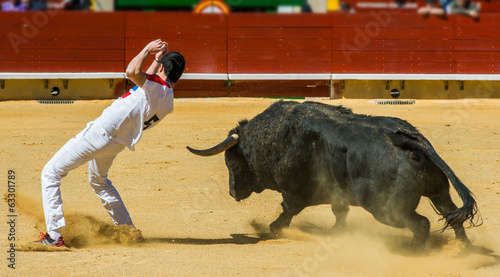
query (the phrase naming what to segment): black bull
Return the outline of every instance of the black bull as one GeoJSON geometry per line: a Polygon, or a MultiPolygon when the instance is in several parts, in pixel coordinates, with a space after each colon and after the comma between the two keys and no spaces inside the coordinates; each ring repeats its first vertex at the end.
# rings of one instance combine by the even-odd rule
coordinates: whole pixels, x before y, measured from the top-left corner
{"type": "Polygon", "coordinates": [[[351,109],[312,102],[300,103],[279,101],[251,120],[241,122],[235,129],[231,130],[227,139],[215,147],[205,150],[188,149],[195,154],[205,156],[215,155],[224,151],[230,178],[230,195],[239,201],[248,197],[254,192],[261,193],[265,188],[281,192],[283,212],[270,226],[271,232],[275,233],[288,226],[294,216],[310,205],[329,204],[336,218],[334,229],[342,229],[345,225],[349,206],[360,206],[367,210],[380,222],[398,228],[409,228],[414,234],[414,243],[423,244],[429,236],[430,223],[427,218],[415,212],[422,195],[428,197],[437,211],[445,220],[445,228],[452,227],[458,240],[469,242],[462,224],[467,221],[474,225],[473,219],[477,213],[476,203],[469,190],[439,156],[426,138],[407,122],[398,118],[369,116],[352,113],[351,109]],[[463,201],[463,207],[459,208],[450,200],[449,179],[463,201]]]}

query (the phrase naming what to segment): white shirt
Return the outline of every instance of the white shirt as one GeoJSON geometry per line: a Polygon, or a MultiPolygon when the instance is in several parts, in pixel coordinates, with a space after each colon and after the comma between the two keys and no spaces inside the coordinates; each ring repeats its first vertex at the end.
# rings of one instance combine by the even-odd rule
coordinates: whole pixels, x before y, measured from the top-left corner
{"type": "Polygon", "coordinates": [[[135,150],[134,146],[140,139],[144,130],[151,128],[164,118],[168,114],[173,112],[173,98],[174,100],[173,90],[170,84],[162,79],[157,74],[151,75],[147,74],[146,81],[142,87],[136,86],[131,89],[121,97],[114,101],[109,107],[105,109],[100,117],[95,120],[95,123],[109,133],[111,139],[121,144],[126,146],[133,151],[135,150]]]}

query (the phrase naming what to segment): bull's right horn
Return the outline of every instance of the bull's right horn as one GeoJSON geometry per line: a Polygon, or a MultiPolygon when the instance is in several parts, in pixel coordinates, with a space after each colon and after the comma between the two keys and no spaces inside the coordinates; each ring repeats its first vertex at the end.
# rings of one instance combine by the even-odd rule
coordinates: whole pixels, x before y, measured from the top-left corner
{"type": "Polygon", "coordinates": [[[205,150],[197,150],[187,146],[187,149],[192,153],[201,156],[211,156],[216,155],[227,150],[228,149],[238,143],[239,136],[237,134],[233,134],[225,139],[224,141],[213,147],[205,150]]]}

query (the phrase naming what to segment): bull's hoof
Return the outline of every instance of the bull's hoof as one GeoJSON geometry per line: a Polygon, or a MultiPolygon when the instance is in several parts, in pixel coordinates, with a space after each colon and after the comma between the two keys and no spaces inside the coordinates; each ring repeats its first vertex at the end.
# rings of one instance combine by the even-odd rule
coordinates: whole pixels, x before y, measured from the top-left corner
{"type": "Polygon", "coordinates": [[[269,226],[269,227],[271,235],[272,236],[276,238],[281,236],[282,234],[283,226],[280,226],[274,222],[269,226]]]}
{"type": "Polygon", "coordinates": [[[471,246],[471,243],[467,236],[466,237],[465,233],[462,235],[456,235],[456,239],[462,243],[465,247],[467,247],[471,246]]]}
{"type": "Polygon", "coordinates": [[[426,241],[421,239],[417,239],[413,238],[413,239],[406,243],[406,248],[411,251],[415,254],[423,253],[426,252],[427,248],[426,247],[426,241]]]}
{"type": "Polygon", "coordinates": [[[345,223],[343,224],[336,223],[329,231],[330,234],[340,234],[345,233],[345,232],[347,229],[347,225],[345,223]]]}
{"type": "Polygon", "coordinates": [[[461,238],[457,239],[461,244],[464,250],[471,249],[473,248],[472,244],[468,238],[461,238]]]}

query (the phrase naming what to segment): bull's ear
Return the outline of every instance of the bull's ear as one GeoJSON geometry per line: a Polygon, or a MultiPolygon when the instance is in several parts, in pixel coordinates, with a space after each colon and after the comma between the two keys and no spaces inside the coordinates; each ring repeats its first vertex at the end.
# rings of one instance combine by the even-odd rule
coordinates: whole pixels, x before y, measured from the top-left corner
{"type": "Polygon", "coordinates": [[[239,126],[237,127],[243,127],[248,124],[249,120],[247,119],[242,119],[244,120],[239,120],[238,122],[239,126]]]}

